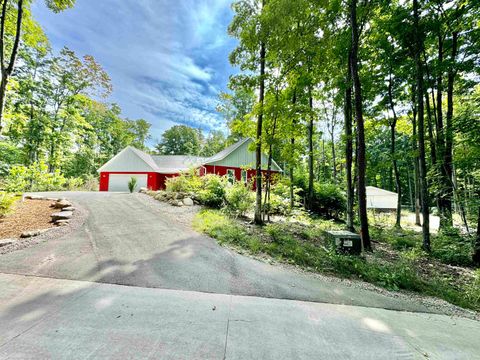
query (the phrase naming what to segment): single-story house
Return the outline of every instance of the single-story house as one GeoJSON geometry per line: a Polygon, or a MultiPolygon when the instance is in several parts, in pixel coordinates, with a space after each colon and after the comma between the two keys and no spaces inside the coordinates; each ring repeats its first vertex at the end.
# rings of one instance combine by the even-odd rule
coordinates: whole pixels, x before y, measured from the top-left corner
{"type": "MultiPolygon", "coordinates": [[[[155,190],[164,189],[166,178],[177,176],[182,172],[192,169],[196,169],[200,175],[210,174],[225,175],[233,182],[234,180],[247,182],[255,176],[255,153],[249,149],[249,145],[254,141],[250,138],[245,138],[210,157],[202,157],[186,155],[151,155],[131,146],[127,147],[98,169],[100,176],[100,191],[127,191],[131,177],[137,178],[137,190],[143,186],[155,190]]],[[[272,161],[271,171],[275,173],[282,172],[282,170],[275,161],[272,161]]],[[[262,153],[262,171],[266,173],[267,157],[262,153]]]]}
{"type": "Polygon", "coordinates": [[[372,186],[367,186],[366,189],[367,209],[375,209],[381,211],[396,211],[397,207],[398,194],[396,193],[372,186]]]}

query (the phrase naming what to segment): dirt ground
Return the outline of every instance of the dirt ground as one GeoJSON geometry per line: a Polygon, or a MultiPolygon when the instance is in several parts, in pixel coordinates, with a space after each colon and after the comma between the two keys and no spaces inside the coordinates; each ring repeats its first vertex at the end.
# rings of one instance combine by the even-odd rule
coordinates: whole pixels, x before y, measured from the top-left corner
{"type": "Polygon", "coordinates": [[[19,238],[22,232],[26,231],[30,231],[50,228],[55,226],[51,221],[51,214],[57,211],[50,206],[52,202],[47,200],[28,200],[22,201],[20,200],[15,204],[12,212],[0,220],[0,239],[13,238],[19,238]]]}

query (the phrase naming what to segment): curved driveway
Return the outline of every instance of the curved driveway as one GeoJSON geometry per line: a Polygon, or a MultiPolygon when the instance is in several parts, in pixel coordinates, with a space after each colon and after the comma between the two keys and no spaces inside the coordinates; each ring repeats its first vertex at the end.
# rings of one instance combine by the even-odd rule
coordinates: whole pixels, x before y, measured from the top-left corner
{"type": "Polygon", "coordinates": [[[382,295],[378,293],[354,287],[338,281],[331,281],[260,262],[233,252],[219,245],[212,239],[197,233],[179,221],[166,204],[155,202],[141,194],[69,192],[60,194],[87,209],[89,214],[84,225],[74,232],[59,238],[39,243],[31,247],[0,256],[0,272],[136,286],[198,291],[214,293],[242,295],[346,304],[401,310],[428,311],[422,304],[382,295]]]}

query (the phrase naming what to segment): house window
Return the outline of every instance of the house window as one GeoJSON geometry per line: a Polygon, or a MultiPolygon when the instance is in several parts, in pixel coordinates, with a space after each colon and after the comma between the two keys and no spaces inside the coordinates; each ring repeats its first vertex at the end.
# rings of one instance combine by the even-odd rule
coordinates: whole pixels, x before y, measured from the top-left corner
{"type": "Polygon", "coordinates": [[[241,176],[242,182],[247,183],[248,179],[248,175],[246,170],[242,170],[241,172],[241,176]]]}
{"type": "Polygon", "coordinates": [[[235,171],[232,169],[228,169],[227,172],[227,176],[229,183],[233,184],[235,180],[235,171]]]}

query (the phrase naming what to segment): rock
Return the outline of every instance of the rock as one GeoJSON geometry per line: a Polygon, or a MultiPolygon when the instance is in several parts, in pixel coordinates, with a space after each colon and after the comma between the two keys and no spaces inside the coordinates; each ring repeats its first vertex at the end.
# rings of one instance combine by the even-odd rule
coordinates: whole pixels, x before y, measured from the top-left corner
{"type": "Polygon", "coordinates": [[[22,238],[27,238],[37,236],[49,230],[50,229],[45,229],[41,230],[25,231],[19,236],[22,238]]]}
{"type": "Polygon", "coordinates": [[[27,199],[36,200],[45,200],[45,197],[44,196],[34,195],[27,195],[23,198],[27,199]]]}
{"type": "Polygon", "coordinates": [[[161,201],[165,200],[165,198],[163,194],[156,194],[154,197],[155,200],[161,201]]]}
{"type": "Polygon", "coordinates": [[[59,212],[51,214],[52,220],[52,221],[56,222],[58,220],[66,220],[71,218],[73,214],[72,211],[62,211],[60,212],[59,212]]]}
{"type": "Polygon", "coordinates": [[[148,189],[149,188],[143,187],[142,186],[139,190],[140,193],[147,193],[148,189]]]}
{"type": "Polygon", "coordinates": [[[55,225],[60,226],[65,226],[69,224],[69,220],[65,219],[66,220],[59,220],[55,221],[55,225]]]}
{"type": "Polygon", "coordinates": [[[169,203],[169,204],[173,206],[183,206],[183,202],[178,200],[173,199],[167,202],[169,203]]]}
{"type": "Polygon", "coordinates": [[[1,240],[0,241],[0,247],[6,246],[12,244],[16,240],[12,239],[3,239],[1,240]]]}
{"type": "Polygon", "coordinates": [[[60,199],[62,200],[57,201],[54,206],[55,208],[59,208],[62,209],[66,207],[70,207],[73,205],[70,202],[65,199],[60,199]]]}
{"type": "Polygon", "coordinates": [[[183,199],[183,205],[188,206],[193,206],[194,204],[193,200],[190,198],[187,197],[183,199]]]}
{"type": "Polygon", "coordinates": [[[69,207],[62,208],[62,212],[65,211],[73,211],[71,212],[75,211],[75,208],[73,206],[69,206],[69,207]]]}
{"type": "Polygon", "coordinates": [[[62,200],[58,198],[48,197],[44,199],[46,200],[53,201],[58,202],[56,201],[62,200]]]}

